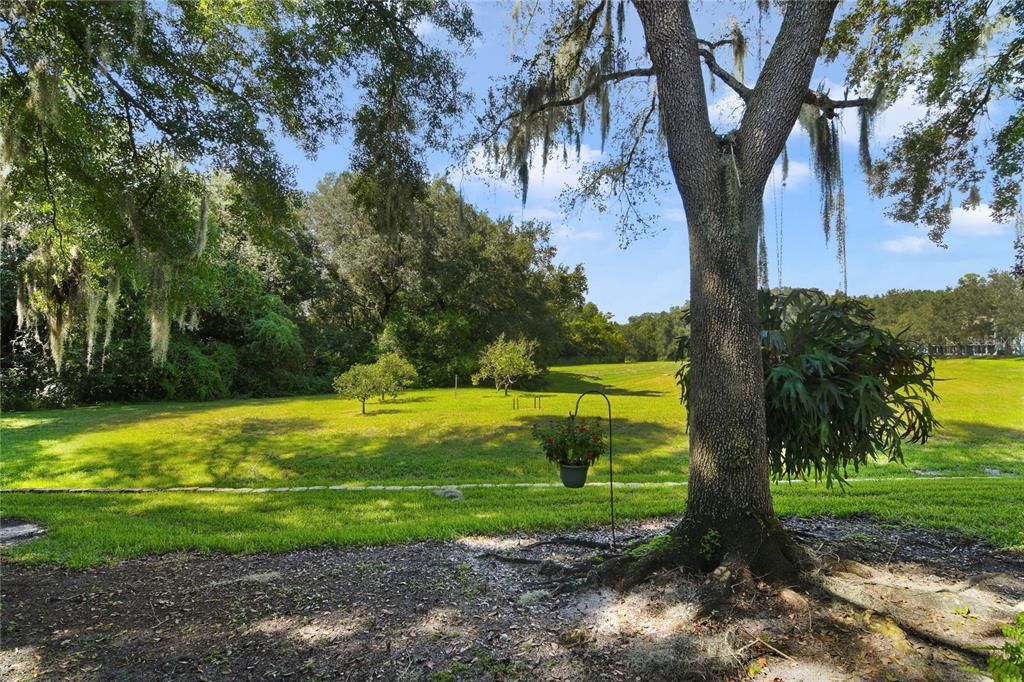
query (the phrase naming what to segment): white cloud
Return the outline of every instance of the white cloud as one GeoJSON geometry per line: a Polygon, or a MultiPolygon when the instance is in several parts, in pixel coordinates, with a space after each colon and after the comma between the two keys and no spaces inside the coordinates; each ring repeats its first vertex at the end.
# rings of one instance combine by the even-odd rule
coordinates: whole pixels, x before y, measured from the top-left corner
{"type": "Polygon", "coordinates": [[[737,128],[745,110],[745,105],[742,99],[733,90],[729,92],[709,105],[709,116],[712,127],[719,132],[737,128]]]}
{"type": "MultiPolygon", "coordinates": [[[[804,183],[811,175],[811,170],[808,163],[794,160],[790,156],[788,167],[788,172],[786,182],[787,189],[791,189],[804,183]]],[[[781,189],[782,185],[782,165],[780,160],[773,168],[766,191],[766,198],[770,198],[771,190],[771,181],[774,180],[776,187],[781,189]]]]}
{"type": "Polygon", "coordinates": [[[577,230],[567,225],[563,225],[555,231],[555,237],[561,240],[570,241],[600,241],[604,239],[604,235],[602,232],[590,230],[577,230]]]}
{"type": "Polygon", "coordinates": [[[556,209],[550,206],[530,206],[522,210],[522,218],[525,220],[533,220],[545,222],[555,222],[563,220],[565,216],[562,211],[556,209]]]}
{"type": "Polygon", "coordinates": [[[430,19],[423,17],[417,21],[414,27],[414,32],[418,37],[423,38],[435,32],[437,27],[430,19]]]}
{"type": "Polygon", "coordinates": [[[887,108],[877,116],[874,128],[874,140],[880,143],[888,142],[897,136],[907,124],[922,120],[927,112],[927,108],[915,102],[913,93],[908,91],[902,94],[887,108]]]}
{"type": "Polygon", "coordinates": [[[921,236],[908,236],[902,238],[886,240],[882,242],[882,249],[890,253],[903,254],[912,254],[922,252],[931,242],[927,237],[921,236]]]}
{"type": "Polygon", "coordinates": [[[982,204],[975,209],[969,211],[961,207],[956,207],[952,209],[950,233],[971,236],[991,236],[1005,234],[1009,229],[1007,225],[995,222],[992,218],[989,206],[982,204]]]}

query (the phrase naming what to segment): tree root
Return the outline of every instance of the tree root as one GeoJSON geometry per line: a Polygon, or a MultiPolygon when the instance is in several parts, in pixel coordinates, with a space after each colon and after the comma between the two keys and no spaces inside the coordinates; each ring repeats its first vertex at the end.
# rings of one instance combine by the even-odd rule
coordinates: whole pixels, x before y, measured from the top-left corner
{"type": "Polygon", "coordinates": [[[588,575],[593,567],[595,561],[582,561],[567,565],[545,559],[538,559],[505,555],[493,552],[487,552],[477,555],[477,558],[494,560],[506,563],[522,565],[538,565],[541,574],[550,576],[575,577],[588,575]]]}
{"type": "MultiPolygon", "coordinates": [[[[567,536],[557,536],[548,540],[539,541],[524,546],[525,549],[529,549],[549,545],[556,545],[575,546],[587,548],[608,550],[613,548],[610,542],[597,541],[567,536]]],[[[637,536],[630,536],[626,538],[620,538],[618,542],[629,542],[635,540],[637,536]]]]}
{"type": "Polygon", "coordinates": [[[642,543],[596,567],[590,577],[591,584],[613,587],[620,590],[628,590],[645,581],[655,574],[666,569],[681,569],[712,574],[725,591],[738,580],[754,578],[780,584],[792,585],[804,583],[804,570],[813,565],[811,558],[788,536],[776,517],[762,518],[743,516],[728,520],[684,518],[669,534],[668,542],[659,544],[647,552],[635,551],[642,548],[642,543]]]}

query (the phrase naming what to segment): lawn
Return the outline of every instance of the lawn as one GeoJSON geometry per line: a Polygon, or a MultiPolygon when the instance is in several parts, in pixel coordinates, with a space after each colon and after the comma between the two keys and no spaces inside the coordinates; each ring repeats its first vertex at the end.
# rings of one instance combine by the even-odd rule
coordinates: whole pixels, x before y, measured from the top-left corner
{"type": "MultiPolygon", "coordinates": [[[[109,406],[10,414],[2,417],[2,487],[156,487],[179,486],[262,487],[321,485],[553,482],[557,471],[541,458],[530,433],[531,424],[568,413],[580,391],[603,388],[614,403],[615,475],[621,481],[680,481],[686,478],[687,446],[671,362],[555,368],[542,392],[519,392],[522,409],[514,410],[512,400],[484,387],[412,391],[397,400],[371,404],[363,417],[356,402],[330,397],[109,406]],[[532,409],[532,396],[540,396],[541,409],[532,409]]],[[[109,558],[178,550],[273,551],[324,543],[373,543],[512,529],[570,527],[603,522],[608,514],[605,489],[466,489],[466,500],[455,503],[427,492],[317,492],[282,494],[4,495],[0,514],[38,520],[51,529],[47,537],[9,551],[6,558],[86,565],[109,558]]],[[[775,486],[779,512],[801,514],[872,512],[885,519],[961,529],[1010,548],[1024,545],[1024,360],[947,360],[938,362],[941,401],[935,409],[945,429],[924,447],[908,447],[906,466],[887,464],[864,468],[856,477],[884,480],[857,482],[849,492],[829,492],[809,484],[775,486]],[[1005,475],[985,480],[951,479],[997,473],[1005,475]]],[[[661,486],[624,490],[617,496],[620,515],[637,518],[680,511],[686,488],[661,486]]],[[[603,414],[604,401],[594,396],[584,398],[582,413],[603,414]]]]}

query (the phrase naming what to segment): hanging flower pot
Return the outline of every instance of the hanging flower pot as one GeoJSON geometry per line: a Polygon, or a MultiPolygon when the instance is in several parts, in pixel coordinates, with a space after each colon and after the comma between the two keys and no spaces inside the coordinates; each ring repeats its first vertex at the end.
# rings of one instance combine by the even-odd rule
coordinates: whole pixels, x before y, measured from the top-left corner
{"type": "Polygon", "coordinates": [[[587,477],[589,465],[560,464],[560,479],[564,486],[568,488],[579,488],[584,487],[587,477]]]}
{"type": "Polygon", "coordinates": [[[588,470],[607,449],[601,418],[591,419],[576,419],[571,416],[564,420],[550,421],[547,428],[534,427],[535,433],[548,460],[560,465],[560,479],[567,488],[580,488],[585,485],[588,470]]]}

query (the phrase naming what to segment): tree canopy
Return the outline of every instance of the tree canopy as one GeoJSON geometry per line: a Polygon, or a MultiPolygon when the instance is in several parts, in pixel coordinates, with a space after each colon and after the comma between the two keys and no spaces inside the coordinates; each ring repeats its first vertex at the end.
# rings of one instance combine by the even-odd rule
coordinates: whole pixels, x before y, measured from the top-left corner
{"type": "Polygon", "coordinates": [[[3,219],[32,251],[17,267],[22,278],[22,307],[46,317],[50,352],[59,373],[66,325],[81,308],[92,321],[105,289],[109,321],[116,315],[122,283],[148,291],[153,356],[159,363],[167,356],[167,334],[173,317],[190,317],[189,302],[208,269],[204,257],[209,213],[221,210],[240,217],[258,234],[266,235],[291,218],[296,199],[290,171],[279,160],[273,136],[290,135],[307,154],[317,151],[324,138],[351,129],[355,143],[352,166],[369,178],[414,188],[423,184],[422,148],[445,143],[449,121],[466,101],[451,54],[423,43],[415,29],[424,21],[445,32],[453,46],[466,45],[475,33],[467,7],[443,1],[387,5],[357,2],[267,3],[7,3],[0,14],[4,67],[0,76],[0,99],[3,219]],[[359,93],[354,101],[344,100],[346,90],[359,93]]]}

